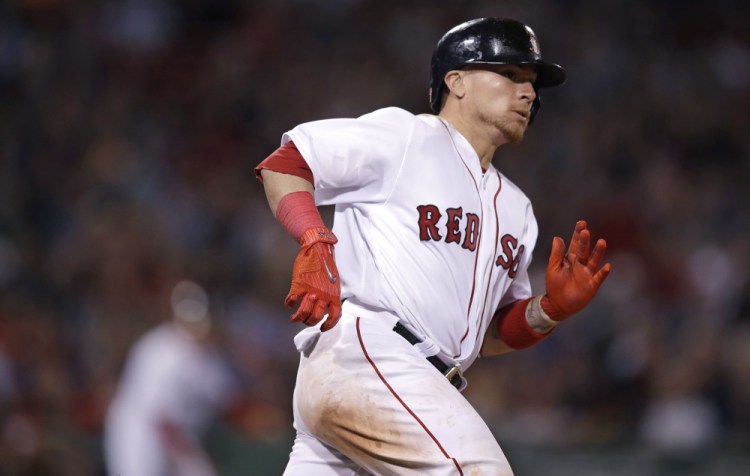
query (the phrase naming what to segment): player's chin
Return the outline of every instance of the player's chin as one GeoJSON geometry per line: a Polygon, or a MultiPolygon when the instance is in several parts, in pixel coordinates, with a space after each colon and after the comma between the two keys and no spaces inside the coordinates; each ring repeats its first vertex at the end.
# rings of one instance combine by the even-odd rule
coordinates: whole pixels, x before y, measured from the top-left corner
{"type": "Polygon", "coordinates": [[[527,121],[514,121],[509,123],[504,123],[500,125],[500,129],[503,134],[508,142],[512,144],[518,144],[522,142],[527,128],[527,121]]]}

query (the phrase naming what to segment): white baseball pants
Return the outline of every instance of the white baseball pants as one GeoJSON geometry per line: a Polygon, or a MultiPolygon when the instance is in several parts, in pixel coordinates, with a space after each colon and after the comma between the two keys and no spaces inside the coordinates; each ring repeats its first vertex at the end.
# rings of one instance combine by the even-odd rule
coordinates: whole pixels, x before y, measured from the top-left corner
{"type": "Polygon", "coordinates": [[[395,320],[386,319],[381,315],[354,313],[345,306],[344,314],[335,328],[323,334],[313,328],[305,330],[297,339],[301,357],[294,397],[294,424],[297,434],[285,475],[434,475],[513,475],[509,463],[487,425],[460,392],[408,342],[392,330],[395,320]]]}

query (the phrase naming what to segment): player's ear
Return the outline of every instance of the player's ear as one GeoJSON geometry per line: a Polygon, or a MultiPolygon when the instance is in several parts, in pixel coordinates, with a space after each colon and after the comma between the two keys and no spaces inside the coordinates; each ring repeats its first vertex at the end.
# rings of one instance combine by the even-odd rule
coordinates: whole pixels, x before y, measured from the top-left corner
{"type": "Polygon", "coordinates": [[[462,70],[452,70],[445,74],[444,80],[448,91],[453,94],[459,98],[462,98],[465,94],[465,86],[463,74],[462,70]]]}

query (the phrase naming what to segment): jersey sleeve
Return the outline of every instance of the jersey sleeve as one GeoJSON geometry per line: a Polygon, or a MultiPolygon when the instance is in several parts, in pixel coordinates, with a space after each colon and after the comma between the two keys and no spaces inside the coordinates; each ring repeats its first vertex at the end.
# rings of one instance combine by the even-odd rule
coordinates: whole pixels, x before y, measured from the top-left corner
{"type": "Polygon", "coordinates": [[[416,116],[397,108],[387,108],[353,119],[330,119],[301,124],[285,134],[282,139],[282,144],[293,141],[312,171],[317,205],[330,205],[342,203],[367,202],[375,203],[386,199],[395,183],[405,157],[405,152],[416,116]]]}
{"type": "Polygon", "coordinates": [[[517,274],[507,291],[502,297],[498,308],[501,308],[515,301],[526,299],[532,296],[532,292],[528,269],[532,261],[532,256],[538,236],[538,226],[531,203],[527,201],[526,214],[526,225],[524,235],[522,241],[525,247],[524,253],[522,255],[517,274]]]}

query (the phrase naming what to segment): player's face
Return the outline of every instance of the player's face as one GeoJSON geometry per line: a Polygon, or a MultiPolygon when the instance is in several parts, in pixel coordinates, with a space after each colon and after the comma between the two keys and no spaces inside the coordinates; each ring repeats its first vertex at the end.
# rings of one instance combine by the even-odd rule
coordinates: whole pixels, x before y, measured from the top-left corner
{"type": "Polygon", "coordinates": [[[530,109],[536,96],[533,84],[537,76],[536,68],[531,65],[484,65],[466,70],[467,97],[472,114],[481,127],[490,126],[500,133],[509,143],[518,143],[522,140],[530,118],[530,109]]]}

